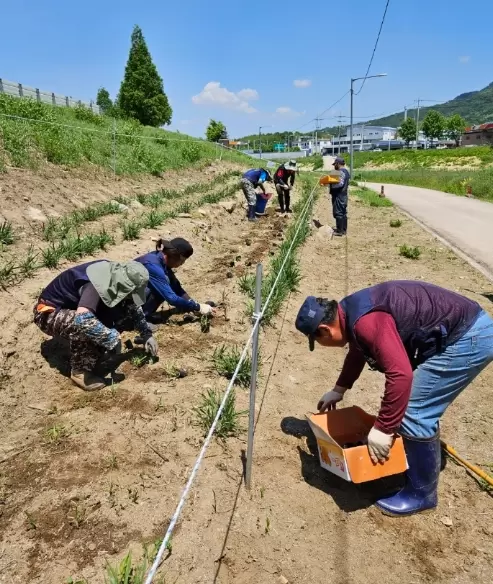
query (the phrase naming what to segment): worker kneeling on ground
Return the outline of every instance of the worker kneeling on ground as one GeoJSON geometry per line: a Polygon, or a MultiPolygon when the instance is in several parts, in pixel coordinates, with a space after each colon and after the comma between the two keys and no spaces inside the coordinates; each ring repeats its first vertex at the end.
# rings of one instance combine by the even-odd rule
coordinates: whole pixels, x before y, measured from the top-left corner
{"type": "Polygon", "coordinates": [[[136,262],[121,263],[103,260],[85,263],[66,270],[59,275],[42,291],[34,309],[34,322],[44,333],[53,337],[58,336],[70,340],[71,364],[71,380],[83,390],[92,391],[102,389],[105,385],[104,380],[93,373],[97,362],[106,351],[120,352],[121,344],[118,322],[130,321],[143,338],[146,351],[156,357],[158,350],[158,346],[147,324],[141,307],[145,301],[145,291],[149,276],[144,266],[136,262]]]}
{"type": "Polygon", "coordinates": [[[257,193],[255,189],[259,187],[265,195],[264,182],[271,182],[272,178],[269,172],[262,168],[257,169],[250,169],[244,173],[240,182],[241,183],[241,187],[247,201],[248,207],[248,211],[247,216],[249,221],[256,221],[255,210],[257,202],[257,193]]]}
{"type": "MultiPolygon", "coordinates": [[[[169,241],[160,238],[156,243],[156,251],[138,257],[135,261],[143,265],[149,273],[149,280],[146,291],[146,299],[143,309],[147,321],[155,313],[164,301],[184,312],[199,312],[203,315],[213,315],[215,312],[211,305],[206,303],[202,304],[196,302],[185,292],[172,269],[182,266],[193,253],[193,247],[188,241],[182,238],[175,238],[169,241]]],[[[149,328],[153,329],[155,325],[148,323],[149,328]]]]}
{"type": "Polygon", "coordinates": [[[278,167],[277,171],[274,175],[274,182],[278,198],[281,213],[291,213],[290,202],[290,192],[294,186],[297,164],[295,160],[290,160],[290,161],[278,167]]]}
{"type": "Polygon", "coordinates": [[[306,299],[297,315],[296,328],[308,336],[311,351],[315,341],[326,347],[342,347],[349,343],[349,350],[340,375],[333,389],[322,396],[317,407],[321,412],[333,409],[360,376],[365,364],[385,374],[385,390],[378,416],[368,436],[368,449],[374,463],[383,463],[388,456],[396,432],[402,435],[409,467],[404,488],[394,495],[379,500],[376,505],[383,512],[394,516],[408,515],[436,507],[441,457],[439,434],[439,420],[449,405],[493,359],[493,321],[479,304],[453,292],[430,284],[414,281],[390,281],[354,293],[339,302],[311,296],[306,299]]]}

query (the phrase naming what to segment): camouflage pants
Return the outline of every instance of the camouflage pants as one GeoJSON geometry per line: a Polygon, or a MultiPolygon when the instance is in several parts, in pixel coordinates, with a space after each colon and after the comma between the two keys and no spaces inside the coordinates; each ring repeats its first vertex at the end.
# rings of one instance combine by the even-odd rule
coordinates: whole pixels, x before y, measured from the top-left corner
{"type": "Polygon", "coordinates": [[[253,206],[256,205],[256,196],[257,194],[254,186],[252,182],[247,179],[243,178],[242,177],[241,181],[241,187],[249,206],[253,206]]]}
{"type": "Polygon", "coordinates": [[[52,337],[59,336],[69,341],[71,357],[70,362],[72,370],[86,370],[91,371],[105,352],[105,349],[85,337],[83,331],[78,327],[74,327],[74,320],[76,315],[76,311],[67,309],[62,309],[56,312],[38,312],[35,307],[34,312],[34,321],[41,331],[52,337]]]}

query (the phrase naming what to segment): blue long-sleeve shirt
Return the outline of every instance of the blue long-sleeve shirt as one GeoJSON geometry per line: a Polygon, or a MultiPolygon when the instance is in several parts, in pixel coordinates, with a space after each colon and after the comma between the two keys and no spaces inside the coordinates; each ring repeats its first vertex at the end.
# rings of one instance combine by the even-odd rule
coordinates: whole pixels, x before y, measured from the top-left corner
{"type": "Polygon", "coordinates": [[[199,311],[200,307],[198,303],[191,299],[187,300],[182,297],[185,292],[172,270],[166,265],[163,254],[158,251],[143,255],[134,260],[143,264],[149,272],[149,278],[147,296],[151,293],[171,305],[185,311],[199,311]]]}

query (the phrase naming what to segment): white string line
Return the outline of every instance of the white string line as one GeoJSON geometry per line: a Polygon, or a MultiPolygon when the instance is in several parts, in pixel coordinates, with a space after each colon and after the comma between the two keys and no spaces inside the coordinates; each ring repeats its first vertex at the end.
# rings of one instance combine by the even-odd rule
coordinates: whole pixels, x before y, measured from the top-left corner
{"type": "Polygon", "coordinates": [[[225,406],[226,402],[233,387],[241,366],[247,354],[248,349],[253,339],[255,332],[259,326],[266,309],[270,301],[286,263],[291,253],[298,234],[305,220],[305,216],[318,185],[316,185],[312,190],[304,207],[300,215],[299,224],[285,258],[281,266],[277,277],[273,284],[269,295],[260,314],[253,325],[251,333],[246,343],[235,370],[226,390],[215,418],[205,439],[198,457],[194,465],[177,506],[155,559],[145,581],[145,584],[151,584],[159,566],[172,534],[180,515],[191,487],[207,450],[225,406]]]}

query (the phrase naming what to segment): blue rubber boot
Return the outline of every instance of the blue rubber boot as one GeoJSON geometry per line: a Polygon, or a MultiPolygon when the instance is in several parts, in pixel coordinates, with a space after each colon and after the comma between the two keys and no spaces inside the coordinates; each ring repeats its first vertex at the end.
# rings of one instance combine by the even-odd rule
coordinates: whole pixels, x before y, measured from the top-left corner
{"type": "Polygon", "coordinates": [[[386,515],[397,516],[404,516],[430,510],[436,507],[438,502],[437,489],[441,463],[441,450],[439,433],[434,438],[422,440],[403,437],[409,468],[406,472],[406,485],[398,493],[375,502],[376,507],[386,515]]]}

